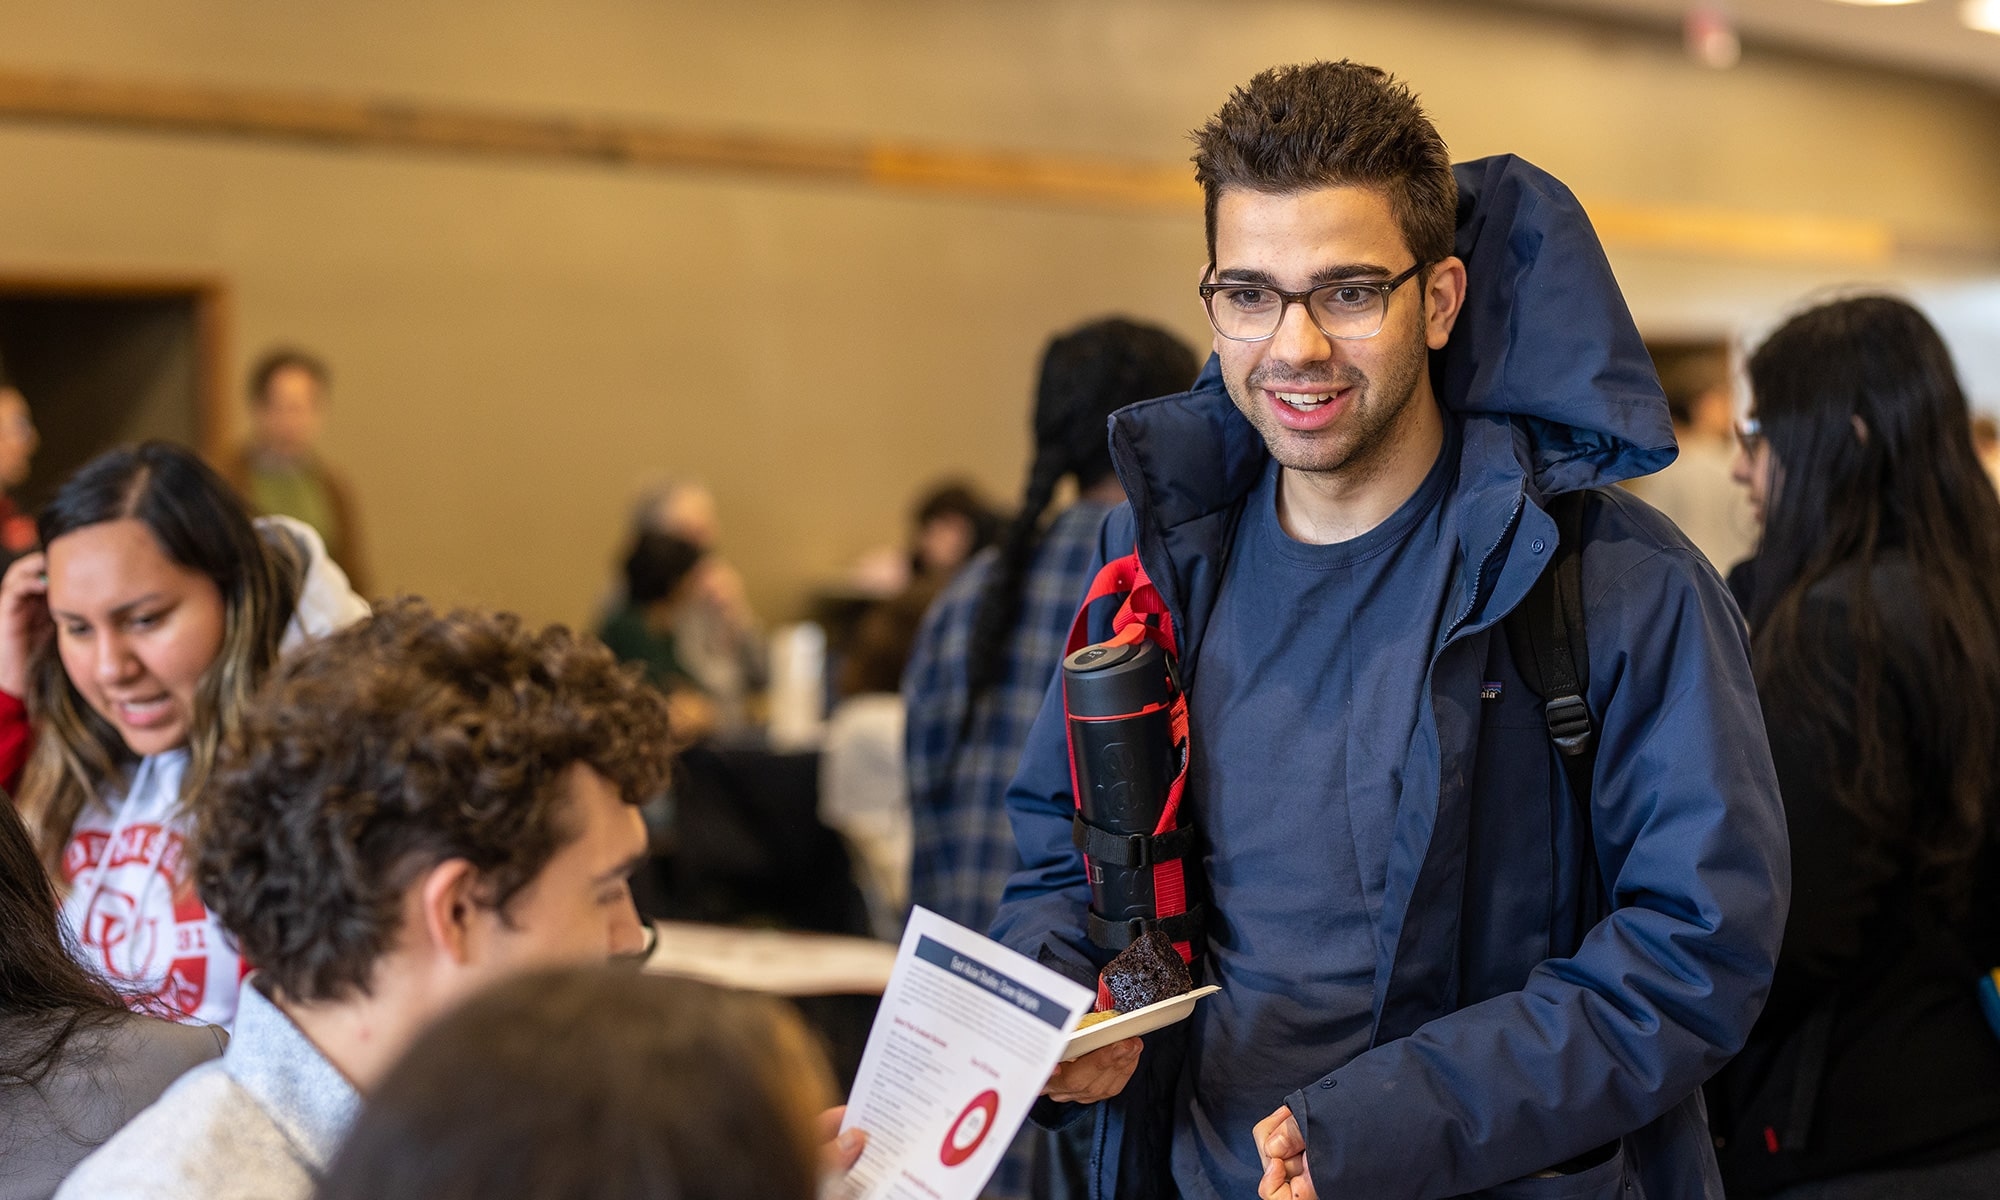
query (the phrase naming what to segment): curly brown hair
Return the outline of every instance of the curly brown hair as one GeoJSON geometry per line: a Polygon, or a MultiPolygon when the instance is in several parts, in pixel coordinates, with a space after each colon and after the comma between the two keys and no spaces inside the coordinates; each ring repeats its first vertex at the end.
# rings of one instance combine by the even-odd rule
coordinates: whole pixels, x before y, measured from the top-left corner
{"type": "Polygon", "coordinates": [[[1407,85],[1379,68],[1344,60],[1290,65],[1262,71],[1233,93],[1219,111],[1192,135],[1196,178],[1204,190],[1207,245],[1211,264],[1215,255],[1217,209],[1221,193],[1231,187],[1280,195],[1333,186],[1358,185],[1380,190],[1388,200],[1409,247],[1419,263],[1435,263],[1453,254],[1458,193],[1447,146],[1407,85]]]}
{"type": "Polygon", "coordinates": [[[578,832],[568,820],[566,777],[572,765],[588,765],[636,806],[665,787],[673,748],[665,700],[601,645],[558,626],[531,631],[514,615],[467,611],[438,615],[416,600],[384,603],[370,619],[304,648],[276,671],[219,761],[196,834],[195,877],[201,896],[250,962],[284,995],[302,1002],[336,1001],[368,990],[373,968],[399,933],[404,892],[439,862],[463,858],[475,869],[485,902],[505,916],[507,905],[578,832]]]}

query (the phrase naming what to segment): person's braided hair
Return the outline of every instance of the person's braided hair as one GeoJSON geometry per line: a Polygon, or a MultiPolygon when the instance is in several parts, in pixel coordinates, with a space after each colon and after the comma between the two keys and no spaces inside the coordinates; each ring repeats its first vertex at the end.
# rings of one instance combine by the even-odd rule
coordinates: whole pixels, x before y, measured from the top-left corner
{"type": "Polygon", "coordinates": [[[1137,402],[1186,390],[1200,366],[1193,350],[1177,336],[1161,328],[1122,318],[1108,318],[1088,324],[1051,340],[1042,359],[1033,424],[1035,451],[1018,512],[999,538],[998,556],[981,596],[968,645],[968,710],[1000,676],[1006,647],[1020,613],[1027,571],[1042,538],[1042,518],[1063,478],[1074,474],[1081,489],[1088,489],[1112,472],[1106,424],[1112,412],[1137,402]]]}

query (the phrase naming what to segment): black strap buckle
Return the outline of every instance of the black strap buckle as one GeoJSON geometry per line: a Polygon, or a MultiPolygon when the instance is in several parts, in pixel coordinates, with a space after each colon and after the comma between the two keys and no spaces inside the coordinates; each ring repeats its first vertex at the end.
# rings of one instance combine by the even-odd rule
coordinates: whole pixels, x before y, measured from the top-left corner
{"type": "Polygon", "coordinates": [[[1570,694],[1551,698],[1545,705],[1545,718],[1553,740],[1562,755],[1569,757],[1577,757],[1587,752],[1594,735],[1594,727],[1587,704],[1580,695],[1570,694]]]}
{"type": "Polygon", "coordinates": [[[1093,825],[1078,814],[1073,817],[1072,841],[1093,863],[1126,869],[1141,869],[1189,856],[1196,848],[1196,834],[1191,826],[1178,828],[1159,835],[1114,833],[1093,825]]]}
{"type": "Polygon", "coordinates": [[[1196,942],[1201,938],[1205,920],[1205,908],[1197,903],[1182,913],[1156,919],[1136,917],[1118,921],[1109,920],[1092,911],[1087,914],[1088,936],[1093,943],[1106,949],[1123,950],[1150,930],[1157,929],[1173,942],[1196,942]]]}

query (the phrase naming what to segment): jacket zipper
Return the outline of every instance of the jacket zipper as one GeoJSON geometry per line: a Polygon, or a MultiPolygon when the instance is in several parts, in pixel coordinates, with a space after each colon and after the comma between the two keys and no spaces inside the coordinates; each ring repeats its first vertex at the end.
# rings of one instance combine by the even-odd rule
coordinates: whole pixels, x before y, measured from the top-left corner
{"type": "Polygon", "coordinates": [[[1473,577],[1472,586],[1463,610],[1450,623],[1439,643],[1439,649],[1448,644],[1463,627],[1477,607],[1487,570],[1492,564],[1500,549],[1507,541],[1517,526],[1525,507],[1525,495],[1516,496],[1511,513],[1498,538],[1482,557],[1473,577]]]}

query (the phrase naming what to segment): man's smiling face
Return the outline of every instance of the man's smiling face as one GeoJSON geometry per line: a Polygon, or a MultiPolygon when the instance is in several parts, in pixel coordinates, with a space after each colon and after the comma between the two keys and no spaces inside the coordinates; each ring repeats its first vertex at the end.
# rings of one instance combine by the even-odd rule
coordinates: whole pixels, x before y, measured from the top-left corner
{"type": "MultiPolygon", "coordinates": [[[[1275,335],[1249,343],[1216,336],[1214,344],[1228,390],[1236,406],[1260,433],[1273,457],[1288,470],[1335,475],[1364,472],[1407,429],[1413,398],[1430,396],[1426,354],[1444,344],[1452,314],[1435,319],[1427,300],[1427,272],[1390,293],[1381,331],[1369,339],[1329,339],[1314,323],[1304,304],[1289,304],[1275,335]]],[[[1383,192],[1364,186],[1331,186],[1282,195],[1232,187],[1220,195],[1216,211],[1214,282],[1252,284],[1296,292],[1334,281],[1386,282],[1413,266],[1414,256],[1383,192]]]]}

